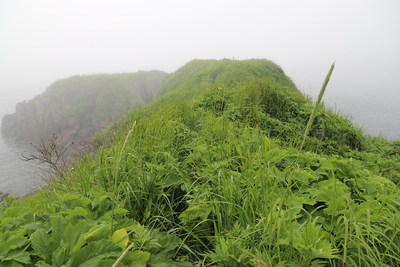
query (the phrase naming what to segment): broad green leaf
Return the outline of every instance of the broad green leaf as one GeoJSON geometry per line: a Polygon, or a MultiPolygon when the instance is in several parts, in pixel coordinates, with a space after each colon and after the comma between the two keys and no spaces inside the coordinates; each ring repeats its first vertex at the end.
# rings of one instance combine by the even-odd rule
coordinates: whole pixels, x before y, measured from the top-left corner
{"type": "Polygon", "coordinates": [[[63,196],[66,200],[64,202],[70,209],[74,208],[78,206],[86,206],[90,204],[91,202],[91,200],[81,195],[69,194],[67,194],[63,196]]]}
{"type": "Polygon", "coordinates": [[[113,210],[106,213],[105,216],[110,216],[120,214],[125,214],[129,213],[129,211],[125,209],[121,208],[117,208],[113,210]]]}
{"type": "Polygon", "coordinates": [[[151,255],[149,252],[139,251],[135,250],[137,251],[130,251],[123,260],[123,262],[126,266],[135,267],[146,267],[146,264],[150,258],[150,254],[151,255]]]}
{"type": "Polygon", "coordinates": [[[21,247],[27,243],[29,242],[28,239],[22,236],[17,235],[16,236],[14,232],[11,232],[7,231],[7,232],[1,235],[0,236],[0,256],[5,256],[9,255],[9,252],[16,249],[21,247]]]}
{"type": "Polygon", "coordinates": [[[6,231],[6,232],[0,235],[0,245],[4,243],[6,241],[10,239],[19,236],[15,234],[15,232],[10,231],[6,231]]]}
{"type": "Polygon", "coordinates": [[[307,191],[309,191],[308,189],[303,192],[298,191],[294,192],[293,197],[294,198],[299,201],[299,202],[303,204],[313,205],[315,204],[315,200],[313,195],[312,197],[311,194],[307,191]]]}
{"type": "MultiPolygon", "coordinates": [[[[81,236],[83,239],[83,234],[84,234],[91,228],[88,224],[84,219],[77,224],[75,225],[69,224],[66,228],[64,232],[64,237],[66,242],[66,246],[68,250],[69,251],[73,251],[73,249],[77,243],[81,236]]],[[[80,244],[83,245],[84,243],[80,244]]]]}
{"type": "Polygon", "coordinates": [[[127,232],[125,229],[121,229],[116,231],[115,231],[111,238],[111,241],[118,245],[123,250],[125,250],[129,241],[129,237],[127,232]]]}
{"type": "Polygon", "coordinates": [[[69,257],[67,254],[66,248],[60,246],[53,252],[52,257],[52,262],[53,266],[57,266],[58,267],[65,263],[69,257]]]}
{"type": "Polygon", "coordinates": [[[120,229],[123,228],[127,230],[127,232],[131,231],[141,226],[140,225],[137,221],[135,221],[131,219],[125,218],[117,221],[119,222],[116,224],[116,228],[120,229]]]}
{"type": "Polygon", "coordinates": [[[40,267],[50,267],[57,266],[59,265],[54,265],[53,263],[53,266],[48,264],[43,261],[40,261],[36,263],[35,266],[40,267]]]}
{"type": "Polygon", "coordinates": [[[6,209],[2,217],[3,218],[11,217],[11,218],[15,217],[19,217],[20,218],[24,216],[31,211],[30,210],[30,209],[26,207],[18,206],[14,207],[10,207],[6,209]]]}
{"type": "Polygon", "coordinates": [[[26,234],[26,231],[30,231],[30,230],[34,231],[39,229],[43,229],[47,231],[51,230],[50,229],[50,227],[41,222],[38,222],[36,223],[25,224],[19,228],[22,229],[26,234]]]}
{"type": "Polygon", "coordinates": [[[87,218],[88,212],[88,211],[81,207],[75,207],[74,209],[69,211],[67,217],[66,215],[66,219],[69,219],[76,216],[81,216],[85,218],[87,218]]]}
{"type": "Polygon", "coordinates": [[[91,206],[92,210],[97,209],[101,214],[109,210],[112,205],[112,202],[109,195],[103,195],[98,197],[97,197],[91,202],[91,206]]]}
{"type": "Polygon", "coordinates": [[[348,187],[343,183],[337,180],[332,179],[328,180],[325,180],[318,183],[319,191],[315,201],[325,202],[328,207],[323,211],[327,214],[331,215],[335,215],[339,212],[346,208],[350,199],[350,193],[348,187]]]}
{"type": "Polygon", "coordinates": [[[0,266],[5,267],[22,267],[24,266],[19,263],[14,261],[5,261],[3,262],[0,257],[0,264],[1,264],[0,266]]]}
{"type": "MultiPolygon", "coordinates": [[[[116,259],[105,259],[101,260],[101,261],[97,263],[96,267],[108,267],[113,266],[113,265],[116,261],[116,259]]],[[[118,265],[118,267],[129,267],[120,262],[118,265]]]]}
{"type": "Polygon", "coordinates": [[[2,261],[12,261],[20,263],[29,264],[30,262],[30,255],[28,252],[20,250],[16,251],[12,251],[6,254],[8,255],[4,256],[0,256],[0,261],[1,265],[0,266],[3,266],[2,263],[3,265],[2,261]]]}
{"type": "Polygon", "coordinates": [[[78,250],[87,243],[85,239],[83,234],[80,236],[79,236],[75,244],[72,249],[72,252],[74,252],[78,250]]]}
{"type": "Polygon", "coordinates": [[[93,226],[84,236],[84,239],[87,243],[98,240],[105,239],[109,238],[111,230],[111,229],[110,225],[104,222],[102,224],[93,226]]]}
{"type": "Polygon", "coordinates": [[[212,207],[208,204],[202,204],[192,205],[183,212],[179,216],[182,221],[186,223],[197,219],[206,220],[209,215],[212,211],[212,207]]]}
{"type": "Polygon", "coordinates": [[[59,215],[52,217],[51,225],[52,227],[51,241],[52,245],[57,247],[62,239],[64,234],[65,226],[65,220],[63,216],[59,215]]]}
{"type": "Polygon", "coordinates": [[[157,229],[152,232],[152,238],[149,242],[144,245],[145,249],[152,253],[149,263],[152,266],[175,266],[170,263],[165,262],[171,260],[175,252],[176,247],[180,245],[182,241],[176,236],[167,234],[168,233],[158,231],[157,229]]]}
{"type": "Polygon", "coordinates": [[[44,229],[39,229],[31,235],[31,241],[32,249],[33,247],[35,253],[47,262],[49,262],[50,257],[52,252],[51,250],[50,237],[44,229]]]}
{"type": "Polygon", "coordinates": [[[162,234],[164,235],[159,238],[159,242],[162,246],[164,251],[165,250],[174,250],[177,246],[181,244],[182,240],[178,237],[174,235],[170,235],[163,233],[162,234]]]}
{"type": "Polygon", "coordinates": [[[293,246],[299,253],[302,257],[304,261],[308,261],[313,259],[322,258],[334,258],[338,257],[334,254],[338,252],[331,247],[332,246],[327,239],[323,238],[324,236],[324,232],[322,229],[321,225],[316,225],[315,221],[301,225],[299,231],[294,231],[293,246]]]}
{"type": "Polygon", "coordinates": [[[7,218],[3,218],[0,222],[0,227],[3,227],[8,229],[12,228],[12,223],[15,222],[16,222],[20,224],[26,219],[19,217],[5,217],[7,218]]]}
{"type": "Polygon", "coordinates": [[[301,169],[294,169],[289,173],[289,177],[295,181],[295,187],[300,188],[303,186],[307,186],[310,182],[317,180],[317,177],[313,175],[309,172],[301,169]]]}
{"type": "Polygon", "coordinates": [[[301,216],[300,213],[303,209],[303,204],[302,199],[294,195],[289,195],[285,201],[286,206],[287,204],[287,209],[284,213],[287,219],[291,221],[296,219],[301,216]]]}
{"type": "Polygon", "coordinates": [[[112,256],[118,257],[121,252],[121,248],[114,243],[108,240],[101,240],[97,241],[94,241],[82,248],[72,253],[70,260],[66,263],[66,267],[92,267],[97,266],[102,259],[112,256]]]}
{"type": "Polygon", "coordinates": [[[359,188],[363,190],[364,194],[365,195],[370,199],[374,199],[380,194],[385,194],[389,195],[395,186],[393,182],[386,178],[378,176],[374,176],[366,178],[362,179],[358,179],[356,184],[360,187],[359,188]]]}

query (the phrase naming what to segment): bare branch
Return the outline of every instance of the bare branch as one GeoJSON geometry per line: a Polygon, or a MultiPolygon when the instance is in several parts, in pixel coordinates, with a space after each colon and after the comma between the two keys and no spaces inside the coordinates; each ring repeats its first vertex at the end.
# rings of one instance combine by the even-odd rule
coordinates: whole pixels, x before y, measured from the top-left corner
{"type": "Polygon", "coordinates": [[[41,139],[41,142],[38,144],[31,144],[34,148],[36,153],[28,155],[21,155],[21,159],[27,161],[36,161],[41,164],[45,164],[49,168],[41,168],[47,175],[46,183],[50,181],[55,178],[63,178],[68,171],[70,171],[74,163],[78,157],[92,150],[91,146],[88,144],[83,145],[79,145],[73,142],[68,142],[64,141],[60,130],[58,135],[54,133],[50,139],[41,139]]]}

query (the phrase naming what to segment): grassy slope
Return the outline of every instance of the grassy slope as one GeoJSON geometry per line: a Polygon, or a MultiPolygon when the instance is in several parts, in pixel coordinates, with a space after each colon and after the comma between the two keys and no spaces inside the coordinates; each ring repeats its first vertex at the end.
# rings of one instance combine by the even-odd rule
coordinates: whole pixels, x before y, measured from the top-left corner
{"type": "MultiPolygon", "coordinates": [[[[22,202],[15,202],[14,209],[32,214],[31,207],[36,209],[35,213],[43,217],[36,223],[46,225],[47,229],[54,229],[54,219],[47,219],[41,212],[50,212],[50,218],[63,215],[72,226],[82,221],[93,226],[105,225],[113,231],[127,228],[133,248],[127,259],[148,259],[147,264],[151,266],[167,262],[169,266],[193,266],[190,264],[228,266],[394,266],[400,259],[399,236],[400,222],[398,181],[400,144],[366,136],[349,121],[323,108],[319,110],[304,150],[298,150],[304,128],[312,107],[310,100],[300,94],[278,66],[268,60],[220,61],[194,60],[167,77],[157,99],[145,108],[134,110],[112,127],[96,136],[95,144],[104,146],[93,159],[85,158],[61,181],[55,182],[50,188],[22,202]],[[145,227],[133,226],[131,218],[145,227]]],[[[3,215],[2,224],[12,221],[3,215]]],[[[75,258],[72,252],[63,262],[75,258]]],[[[17,228],[12,225],[8,228],[15,233],[17,228]]],[[[104,236],[93,242],[99,242],[108,238],[104,236]]],[[[26,250],[36,252],[34,245],[26,250]]],[[[87,245],[97,245],[86,240],[87,245]]],[[[39,254],[36,260],[45,258],[39,254]]]]}

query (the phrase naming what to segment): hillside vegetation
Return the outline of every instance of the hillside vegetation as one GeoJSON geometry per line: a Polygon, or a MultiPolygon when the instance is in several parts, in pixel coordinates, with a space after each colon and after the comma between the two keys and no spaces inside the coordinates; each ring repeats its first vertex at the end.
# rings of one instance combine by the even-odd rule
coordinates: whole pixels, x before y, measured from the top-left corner
{"type": "Polygon", "coordinates": [[[61,132],[66,141],[88,141],[96,131],[108,126],[128,110],[150,102],[159,90],[161,82],[167,73],[159,71],[140,71],[135,73],[109,74],[104,74],[80,76],[75,76],[57,81],[47,88],[45,92],[28,101],[17,104],[15,113],[4,117],[2,123],[2,134],[6,137],[33,142],[37,142],[44,138],[51,138],[53,134],[61,132]]]}
{"type": "Polygon", "coordinates": [[[0,263],[6,266],[112,266],[396,266],[400,261],[400,194],[398,186],[400,175],[400,142],[366,136],[346,118],[338,115],[323,107],[319,108],[304,147],[300,149],[304,131],[313,106],[312,101],[300,93],[279,66],[268,60],[253,60],[239,61],[225,60],[194,60],[164,79],[161,90],[155,100],[147,106],[132,110],[113,125],[97,133],[93,141],[98,149],[96,155],[81,158],[71,171],[36,194],[21,200],[8,199],[7,207],[0,211],[0,263]]]}

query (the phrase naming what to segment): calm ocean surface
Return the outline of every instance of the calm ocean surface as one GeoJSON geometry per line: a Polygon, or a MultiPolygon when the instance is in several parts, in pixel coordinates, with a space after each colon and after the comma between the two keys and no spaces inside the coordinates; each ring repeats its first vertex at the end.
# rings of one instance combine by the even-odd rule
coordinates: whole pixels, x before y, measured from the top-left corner
{"type": "MultiPolygon", "coordinates": [[[[351,116],[354,123],[363,127],[364,131],[369,134],[375,136],[382,135],[391,140],[400,140],[400,109],[399,105],[400,95],[399,91],[397,95],[380,93],[375,95],[369,93],[363,94],[347,92],[339,94],[327,94],[324,97],[325,104],[338,112],[351,116]]],[[[41,175],[40,166],[33,162],[26,162],[20,159],[22,154],[29,155],[35,151],[30,144],[21,144],[9,140],[5,140],[0,136],[0,191],[9,193],[11,195],[23,196],[28,193],[44,184],[41,175]]],[[[14,112],[16,103],[8,103],[2,102],[0,105],[0,118],[2,119],[4,114],[14,112]]]]}
{"type": "Polygon", "coordinates": [[[399,104],[400,100],[400,91],[389,92],[381,91],[368,91],[364,93],[348,91],[350,92],[338,93],[333,92],[327,93],[323,100],[326,105],[330,107],[338,113],[349,116],[356,125],[361,126],[365,133],[373,136],[377,136],[381,135],[389,140],[400,140],[400,108],[399,104]]]}
{"type": "Polygon", "coordinates": [[[29,193],[34,189],[37,188],[44,183],[40,176],[40,166],[33,162],[26,162],[21,159],[21,154],[28,156],[34,152],[30,144],[21,144],[0,138],[0,191],[14,195],[22,196],[29,193]]]}

